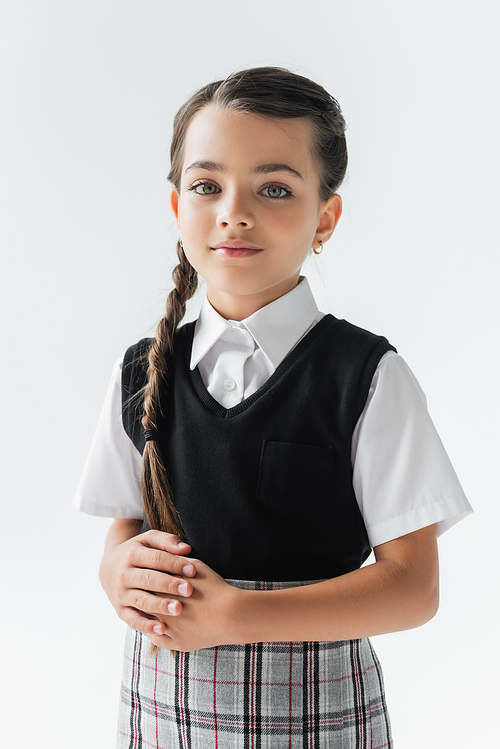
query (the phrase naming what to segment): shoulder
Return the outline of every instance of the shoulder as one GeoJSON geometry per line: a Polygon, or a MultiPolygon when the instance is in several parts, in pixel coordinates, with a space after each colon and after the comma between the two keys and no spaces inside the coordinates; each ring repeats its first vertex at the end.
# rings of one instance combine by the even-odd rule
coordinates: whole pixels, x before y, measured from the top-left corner
{"type": "Polygon", "coordinates": [[[130,403],[130,399],[139,391],[143,388],[147,381],[148,355],[149,350],[154,339],[152,338],[145,338],[128,347],[123,358],[121,377],[122,401],[124,405],[130,403]]]}
{"type": "Polygon", "coordinates": [[[408,420],[409,412],[419,411],[428,418],[426,396],[420,384],[404,358],[393,350],[388,350],[380,359],[372,377],[363,414],[363,419],[367,410],[374,414],[376,410],[382,419],[390,413],[398,414],[404,421],[408,420]]]}
{"type": "Polygon", "coordinates": [[[316,326],[317,349],[318,355],[328,364],[328,360],[343,369],[344,373],[360,371],[364,368],[370,380],[382,356],[389,351],[397,353],[396,348],[390,343],[386,337],[355,325],[344,319],[338,319],[329,314],[324,316],[316,326]]]}
{"type": "Polygon", "coordinates": [[[123,370],[129,369],[133,366],[136,366],[144,360],[147,356],[147,354],[154,340],[152,337],[142,339],[136,343],[128,347],[123,358],[123,370]]]}
{"type": "MultiPolygon", "coordinates": [[[[130,405],[135,403],[135,396],[141,392],[147,382],[147,375],[149,364],[149,354],[151,347],[155,340],[153,337],[147,337],[140,340],[136,343],[128,347],[123,358],[123,363],[121,373],[122,400],[124,409],[130,405]]],[[[168,357],[175,355],[180,346],[189,341],[194,329],[194,323],[189,323],[178,328],[175,334],[173,350],[173,354],[168,353],[168,357]]],[[[169,371],[170,362],[167,362],[167,371],[169,371]]]]}
{"type": "Polygon", "coordinates": [[[376,347],[384,348],[388,351],[396,351],[393,345],[389,343],[388,339],[384,336],[358,326],[344,319],[340,319],[336,318],[332,315],[326,315],[323,319],[325,324],[324,330],[327,337],[344,347],[346,353],[350,351],[355,352],[361,349],[366,350],[376,347]]]}
{"type": "MultiPolygon", "coordinates": [[[[132,368],[141,369],[147,368],[148,362],[148,353],[155,339],[154,337],[146,337],[128,347],[123,358],[123,370],[132,368]]],[[[194,331],[195,321],[181,326],[176,330],[174,340],[174,349],[181,345],[192,337],[194,331]]]]}
{"type": "Polygon", "coordinates": [[[343,389],[344,397],[342,401],[349,416],[349,423],[353,429],[365,406],[373,379],[382,357],[389,352],[397,353],[395,348],[385,337],[355,325],[343,319],[339,319],[327,314],[317,325],[323,324],[323,330],[320,336],[322,365],[325,373],[332,373],[343,389]]]}

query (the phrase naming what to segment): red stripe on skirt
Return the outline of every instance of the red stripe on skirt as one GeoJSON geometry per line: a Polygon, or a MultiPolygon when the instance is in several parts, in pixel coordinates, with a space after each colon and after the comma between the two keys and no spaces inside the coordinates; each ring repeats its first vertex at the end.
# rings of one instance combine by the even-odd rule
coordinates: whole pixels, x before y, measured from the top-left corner
{"type": "Polygon", "coordinates": [[[139,696],[137,690],[138,679],[139,659],[140,645],[136,646],[140,638],[138,632],[136,635],[136,645],[134,662],[135,666],[134,681],[133,685],[134,689],[135,699],[134,724],[134,748],[138,747],[137,746],[138,736],[138,714],[139,696]]]}
{"type": "Polygon", "coordinates": [[[155,670],[154,693],[154,698],[155,716],[156,738],[156,749],[159,749],[159,738],[158,733],[159,729],[158,722],[157,694],[157,674],[158,668],[157,670],[158,658],[158,650],[156,650],[155,663],[155,670]]]}

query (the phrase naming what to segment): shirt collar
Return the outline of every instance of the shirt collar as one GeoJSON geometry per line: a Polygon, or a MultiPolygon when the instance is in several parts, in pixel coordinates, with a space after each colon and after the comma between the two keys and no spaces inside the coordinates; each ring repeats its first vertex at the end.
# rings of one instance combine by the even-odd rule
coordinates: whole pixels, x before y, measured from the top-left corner
{"type": "MultiPolygon", "coordinates": [[[[312,325],[319,311],[310,288],[307,278],[301,276],[301,281],[291,291],[265,306],[238,324],[247,329],[275,369],[312,325]]],[[[205,296],[195,328],[190,364],[190,368],[194,369],[225,331],[231,327],[231,322],[223,318],[211,305],[205,296]]]]}

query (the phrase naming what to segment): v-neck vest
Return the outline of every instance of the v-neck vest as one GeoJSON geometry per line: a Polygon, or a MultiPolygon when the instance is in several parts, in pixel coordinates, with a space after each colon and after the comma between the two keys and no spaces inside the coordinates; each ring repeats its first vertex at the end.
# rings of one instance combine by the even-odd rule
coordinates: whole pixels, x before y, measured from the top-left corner
{"type": "MultiPolygon", "coordinates": [[[[371,552],[367,534],[352,485],[351,446],[353,430],[365,405],[372,377],[382,355],[393,348],[386,339],[327,314],[295,347],[260,389],[232,409],[224,409],[207,391],[197,368],[191,372],[189,365],[195,323],[186,324],[177,331],[162,400],[161,447],[175,503],[193,557],[203,561],[227,579],[281,581],[331,578],[359,568],[371,552]]],[[[145,356],[152,339],[144,339],[126,351],[122,376],[123,426],[141,454],[144,448],[141,398],[134,398],[147,379],[145,356]]]]}

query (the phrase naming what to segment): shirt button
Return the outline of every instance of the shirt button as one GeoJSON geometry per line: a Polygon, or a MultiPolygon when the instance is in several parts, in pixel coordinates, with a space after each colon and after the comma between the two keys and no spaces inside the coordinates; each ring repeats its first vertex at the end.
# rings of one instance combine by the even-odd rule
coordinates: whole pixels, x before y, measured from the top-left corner
{"type": "Polygon", "coordinates": [[[226,378],[223,382],[223,386],[226,391],[231,391],[235,389],[236,385],[235,381],[231,378],[226,378]]]}

